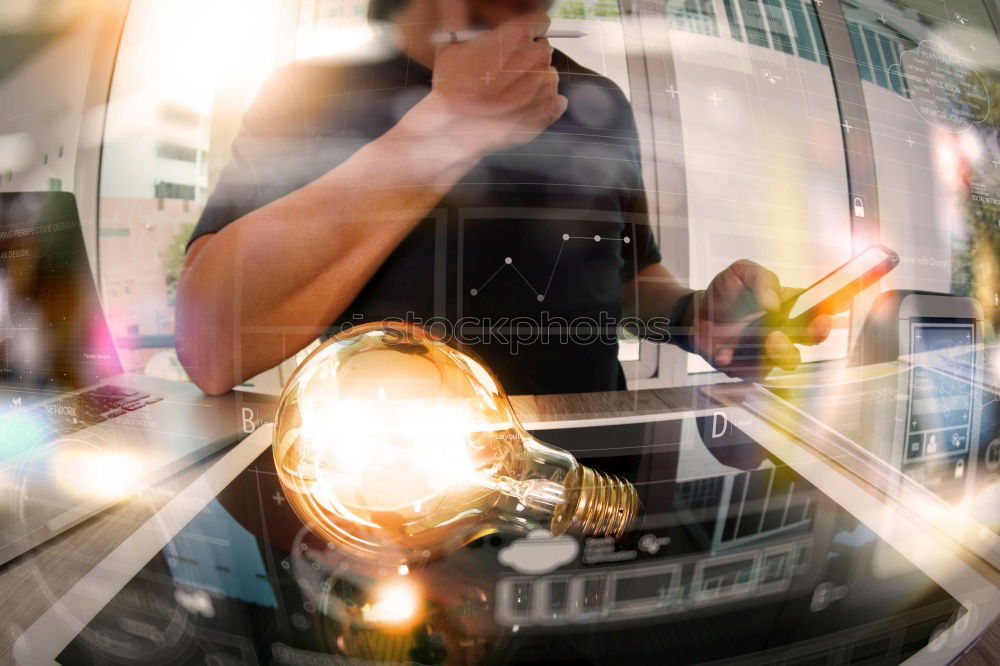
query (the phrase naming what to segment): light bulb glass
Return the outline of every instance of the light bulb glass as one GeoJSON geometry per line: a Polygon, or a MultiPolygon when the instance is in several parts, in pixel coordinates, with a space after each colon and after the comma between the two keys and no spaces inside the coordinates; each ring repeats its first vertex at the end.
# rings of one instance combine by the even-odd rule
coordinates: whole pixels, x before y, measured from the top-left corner
{"type": "Polygon", "coordinates": [[[498,381],[480,360],[436,339],[420,327],[394,323],[376,323],[355,327],[327,341],[304,360],[288,381],[278,405],[273,448],[279,479],[294,511],[315,533],[355,556],[396,566],[449,552],[481,536],[501,530],[523,532],[543,527],[558,535],[571,530],[582,535],[621,536],[634,519],[638,504],[636,492],[626,481],[583,467],[568,452],[539,442],[520,426],[498,381]]]}

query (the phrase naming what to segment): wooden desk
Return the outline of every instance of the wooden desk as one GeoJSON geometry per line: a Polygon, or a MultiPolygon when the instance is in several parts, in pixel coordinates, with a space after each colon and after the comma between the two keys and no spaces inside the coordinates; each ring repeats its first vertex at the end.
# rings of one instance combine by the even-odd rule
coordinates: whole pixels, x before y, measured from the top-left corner
{"type": "MultiPolygon", "coordinates": [[[[0,663],[12,663],[12,646],[18,636],[87,572],[113,550],[137,527],[149,519],[173,496],[201,474],[203,470],[219,457],[220,453],[184,471],[160,485],[157,491],[129,500],[93,518],[0,568],[0,663]]],[[[574,420],[613,416],[641,415],[709,406],[693,387],[636,391],[544,396],[513,396],[512,402],[519,419],[525,422],[574,420]]],[[[965,666],[1000,664],[1000,623],[996,623],[959,662],[965,666]]]]}

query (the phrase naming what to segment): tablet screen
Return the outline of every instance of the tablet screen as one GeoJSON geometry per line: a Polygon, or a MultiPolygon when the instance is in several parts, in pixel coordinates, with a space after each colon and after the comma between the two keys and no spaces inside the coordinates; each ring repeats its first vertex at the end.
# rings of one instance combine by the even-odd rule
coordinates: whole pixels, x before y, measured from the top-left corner
{"type": "Polygon", "coordinates": [[[280,489],[269,450],[243,471],[120,590],[58,656],[66,664],[204,663],[208,664],[479,663],[570,661],[577,663],[663,663],[665,655],[687,663],[733,658],[764,652],[780,660],[792,656],[897,662],[921,649],[963,612],[959,603],[850,514],[735,428],[709,418],[542,431],[536,434],[549,443],[571,449],[583,464],[626,476],[638,487],[646,512],[642,524],[619,542],[490,534],[440,560],[412,565],[407,571],[379,569],[355,561],[315,538],[292,513],[280,489]]]}
{"type": "Polygon", "coordinates": [[[984,529],[983,534],[1000,534],[1000,412],[1000,394],[985,382],[976,382],[976,366],[984,366],[988,374],[995,361],[985,351],[974,348],[975,330],[972,323],[921,323],[912,325],[912,366],[901,367],[890,373],[867,374],[860,368],[850,369],[834,380],[801,386],[773,384],[765,386],[766,391],[796,408],[799,412],[827,426],[857,446],[879,457],[894,469],[945,500],[960,507],[984,529]]]}

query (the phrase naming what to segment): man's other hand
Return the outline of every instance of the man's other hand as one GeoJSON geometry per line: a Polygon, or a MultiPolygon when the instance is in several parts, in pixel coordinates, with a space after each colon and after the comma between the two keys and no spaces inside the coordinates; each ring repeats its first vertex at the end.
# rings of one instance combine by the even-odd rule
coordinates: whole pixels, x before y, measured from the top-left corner
{"type": "Polygon", "coordinates": [[[718,368],[736,377],[764,377],[774,366],[793,371],[801,362],[801,354],[795,344],[816,345],[828,338],[832,323],[830,317],[823,315],[814,318],[801,330],[788,333],[781,330],[749,331],[748,325],[768,313],[777,313],[781,308],[781,304],[801,290],[781,286],[775,273],[749,260],[740,260],[731,265],[716,276],[704,291],[696,292],[690,307],[691,342],[695,351],[718,368]]]}
{"type": "MultiPolygon", "coordinates": [[[[552,47],[543,36],[551,23],[546,14],[537,12],[517,17],[470,41],[439,46],[435,56],[432,91],[413,111],[418,111],[419,124],[411,118],[411,122],[425,131],[441,133],[477,154],[482,155],[526,144],[566,112],[568,100],[557,92],[558,74],[551,65],[552,47]]],[[[458,32],[469,29],[464,0],[448,0],[445,4],[444,32],[458,32]]]]}

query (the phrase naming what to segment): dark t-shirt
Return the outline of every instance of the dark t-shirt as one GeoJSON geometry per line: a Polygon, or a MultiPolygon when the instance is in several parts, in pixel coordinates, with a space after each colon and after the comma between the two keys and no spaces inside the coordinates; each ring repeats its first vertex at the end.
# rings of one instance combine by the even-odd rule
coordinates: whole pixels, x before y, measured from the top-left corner
{"type": "MultiPolygon", "coordinates": [[[[560,92],[570,100],[566,114],[527,145],[483,158],[397,247],[330,330],[334,333],[349,325],[394,318],[423,323],[476,351],[492,367],[509,393],[551,393],[624,389],[624,378],[618,360],[613,328],[621,316],[623,287],[640,269],[661,259],[648,224],[635,123],[626,97],[614,83],[584,68],[556,50],[552,63],[560,72],[560,92]]],[[[218,231],[238,218],[315,180],[390,128],[430,90],[431,72],[398,52],[381,62],[349,65],[309,61],[288,65],[272,77],[244,117],[230,163],[225,168],[191,238],[218,231]]],[[[379,220],[372,219],[370,233],[379,234],[379,220]]],[[[315,242],[337,242],[334,235],[315,242]]]]}

